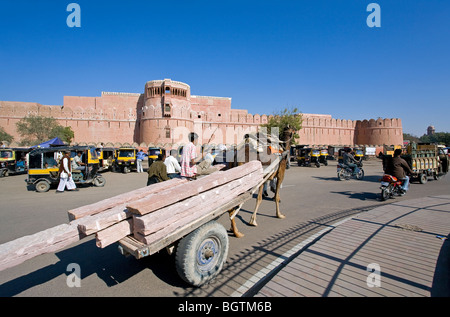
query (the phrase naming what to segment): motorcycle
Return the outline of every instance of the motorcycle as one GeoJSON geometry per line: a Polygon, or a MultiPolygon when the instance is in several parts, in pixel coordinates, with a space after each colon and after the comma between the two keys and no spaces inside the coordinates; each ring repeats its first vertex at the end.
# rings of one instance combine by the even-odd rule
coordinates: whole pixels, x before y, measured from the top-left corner
{"type": "Polygon", "coordinates": [[[337,166],[337,175],[339,180],[348,180],[351,178],[355,178],[359,180],[363,179],[364,175],[364,171],[362,168],[362,162],[356,163],[357,167],[356,166],[354,173],[352,167],[349,166],[342,163],[338,163],[337,166]]]}
{"type": "Polygon", "coordinates": [[[395,195],[400,196],[404,196],[405,192],[402,188],[402,181],[397,179],[396,177],[386,174],[382,176],[381,183],[381,187],[380,185],[381,193],[381,200],[384,201],[388,199],[393,197],[395,195]]]}

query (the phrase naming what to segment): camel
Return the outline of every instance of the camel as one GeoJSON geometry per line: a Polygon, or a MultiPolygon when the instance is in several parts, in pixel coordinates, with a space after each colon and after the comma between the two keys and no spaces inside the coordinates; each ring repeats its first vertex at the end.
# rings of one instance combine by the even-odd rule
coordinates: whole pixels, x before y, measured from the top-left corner
{"type": "MultiPolygon", "coordinates": [[[[246,137],[243,145],[237,147],[237,150],[235,154],[235,163],[239,165],[248,162],[252,156],[250,152],[256,153],[256,157],[261,161],[263,165],[270,165],[276,154],[270,153],[270,149],[275,144],[261,144],[257,133],[256,138],[248,135],[246,137]],[[266,149],[266,155],[263,155],[262,149],[266,149]]],[[[280,210],[280,189],[284,178],[287,162],[289,158],[288,152],[290,149],[291,142],[294,135],[294,130],[288,126],[284,129],[281,141],[280,143],[279,141],[280,149],[281,160],[276,171],[269,176],[268,181],[276,179],[276,186],[274,199],[276,206],[276,217],[283,220],[285,217],[280,210]]],[[[257,226],[256,218],[257,212],[262,201],[264,187],[263,183],[259,188],[256,205],[250,220],[249,224],[253,226],[257,226]]],[[[244,236],[238,229],[234,218],[232,215],[236,209],[229,210],[229,212],[231,223],[231,230],[236,237],[240,238],[244,236]]],[[[264,138],[265,140],[269,140],[269,138],[264,138]]]]}

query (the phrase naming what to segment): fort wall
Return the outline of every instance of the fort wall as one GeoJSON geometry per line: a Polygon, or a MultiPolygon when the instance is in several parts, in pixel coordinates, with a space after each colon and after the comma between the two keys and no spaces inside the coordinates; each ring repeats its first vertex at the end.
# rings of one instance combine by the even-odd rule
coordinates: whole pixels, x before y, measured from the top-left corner
{"type": "MultiPolygon", "coordinates": [[[[64,96],[63,106],[53,106],[30,102],[0,101],[0,124],[17,142],[21,139],[16,129],[16,123],[28,115],[37,115],[53,117],[63,126],[70,126],[75,133],[74,143],[105,143],[118,144],[122,143],[152,145],[169,145],[176,146],[186,142],[187,133],[193,131],[200,135],[200,142],[235,144],[239,143],[246,133],[258,131],[260,125],[268,122],[271,116],[256,114],[249,114],[247,110],[231,108],[231,98],[221,97],[191,95],[190,86],[184,83],[166,79],[147,82],[143,93],[102,92],[101,97],[64,96]]],[[[362,144],[375,145],[403,143],[402,123],[400,119],[341,120],[324,114],[303,114],[303,127],[298,133],[297,143],[311,145],[349,145],[362,144]]]]}

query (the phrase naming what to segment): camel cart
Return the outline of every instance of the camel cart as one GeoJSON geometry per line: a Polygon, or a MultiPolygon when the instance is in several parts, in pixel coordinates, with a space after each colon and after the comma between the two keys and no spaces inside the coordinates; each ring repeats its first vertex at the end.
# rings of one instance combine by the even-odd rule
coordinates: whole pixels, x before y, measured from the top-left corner
{"type": "Polygon", "coordinates": [[[228,234],[224,227],[215,220],[228,211],[231,220],[235,217],[245,202],[252,198],[253,194],[277,169],[281,160],[279,156],[270,165],[264,168],[258,160],[224,171],[217,171],[193,181],[182,179],[174,179],[144,187],[136,190],[68,211],[70,222],[27,236],[0,245],[0,271],[16,265],[44,253],[52,253],[70,246],[84,238],[95,234],[97,248],[103,248],[118,242],[118,250],[124,255],[131,255],[138,259],[146,257],[165,249],[174,252],[177,271],[181,278],[193,286],[200,286],[215,278],[220,272],[226,260],[228,252],[228,234]]]}
{"type": "Polygon", "coordinates": [[[138,260],[156,253],[164,249],[170,254],[175,253],[175,262],[177,272],[182,279],[193,286],[200,286],[214,279],[220,272],[227,258],[229,245],[227,230],[217,221],[224,213],[229,213],[230,219],[233,219],[238,213],[245,202],[251,199],[253,195],[267,180],[277,169],[280,162],[281,158],[277,158],[271,165],[265,168],[261,176],[255,186],[234,198],[224,202],[216,208],[212,208],[201,217],[189,222],[184,225],[152,242],[147,244],[137,240],[134,236],[130,235],[118,241],[118,248],[121,253],[126,256],[132,255],[138,260]]]}

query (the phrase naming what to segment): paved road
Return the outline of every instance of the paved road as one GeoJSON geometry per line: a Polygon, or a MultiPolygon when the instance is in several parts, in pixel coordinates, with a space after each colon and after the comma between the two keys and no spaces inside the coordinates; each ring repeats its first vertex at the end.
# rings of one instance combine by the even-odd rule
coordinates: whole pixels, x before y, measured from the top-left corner
{"type": "MultiPolygon", "coordinates": [[[[376,160],[365,163],[366,178],[362,181],[338,181],[336,177],[336,163],[332,161],[328,167],[312,168],[294,166],[288,170],[281,194],[282,201],[281,208],[287,219],[281,220],[275,218],[274,202],[267,200],[262,203],[257,220],[259,227],[247,226],[255,201],[247,202],[237,217],[237,224],[246,237],[239,239],[230,236],[230,248],[228,260],[221,275],[208,285],[201,288],[193,288],[186,284],[177,276],[172,258],[163,252],[141,260],[120,255],[115,244],[104,249],[97,248],[92,237],[59,252],[40,256],[15,267],[0,272],[0,296],[153,296],[182,297],[229,296],[257,272],[294,246],[321,230],[325,225],[384,204],[379,199],[379,179],[381,175],[381,163],[376,160]],[[70,263],[77,263],[81,269],[81,287],[69,288],[66,282],[70,272],[66,269],[70,263]]],[[[106,172],[107,185],[103,188],[86,187],[77,192],[55,195],[54,189],[47,193],[37,193],[26,187],[24,174],[0,179],[0,244],[5,242],[67,222],[67,210],[138,188],[146,184],[146,174],[122,174],[106,172]]],[[[394,201],[449,193],[449,176],[437,181],[431,180],[425,185],[413,183],[410,192],[404,197],[394,201]]],[[[224,215],[219,221],[229,228],[229,220],[224,215]]]]}

